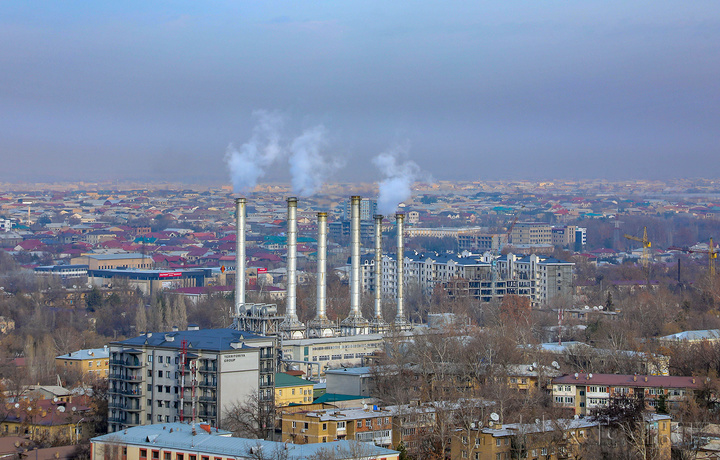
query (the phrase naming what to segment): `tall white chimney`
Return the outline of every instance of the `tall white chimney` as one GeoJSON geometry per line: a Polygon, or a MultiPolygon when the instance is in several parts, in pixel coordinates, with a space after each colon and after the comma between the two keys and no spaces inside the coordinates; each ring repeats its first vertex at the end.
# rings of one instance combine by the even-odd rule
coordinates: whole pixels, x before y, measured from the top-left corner
{"type": "Polygon", "coordinates": [[[296,270],[297,257],[296,253],[297,249],[297,197],[289,197],[287,200],[288,210],[287,227],[287,266],[286,321],[291,322],[298,322],[296,307],[296,283],[297,279],[296,270]]]}
{"type": "Polygon", "coordinates": [[[361,317],[360,304],[360,292],[361,288],[360,267],[360,251],[361,247],[360,238],[360,214],[361,196],[351,196],[351,265],[350,288],[350,317],[361,317]]]}
{"type": "Polygon", "coordinates": [[[320,212],[317,214],[318,224],[317,262],[317,309],[315,319],[319,321],[327,320],[326,311],[326,276],[327,254],[327,212],[320,212]]]}
{"type": "Polygon", "coordinates": [[[374,216],[375,226],[375,250],[374,283],[375,293],[374,316],[374,320],[378,321],[382,321],[382,226],[383,216],[378,214],[374,216]]]}
{"type": "Polygon", "coordinates": [[[403,236],[404,232],[404,214],[396,213],[396,220],[397,242],[397,266],[396,270],[397,274],[397,311],[395,321],[397,323],[405,323],[403,299],[404,279],[404,240],[403,236]]]}
{"type": "Polygon", "coordinates": [[[245,250],[246,246],[245,241],[246,209],[246,198],[236,198],[235,203],[236,207],[235,211],[236,215],[236,278],[235,307],[235,315],[238,316],[244,312],[245,304],[245,265],[246,259],[245,250]]]}

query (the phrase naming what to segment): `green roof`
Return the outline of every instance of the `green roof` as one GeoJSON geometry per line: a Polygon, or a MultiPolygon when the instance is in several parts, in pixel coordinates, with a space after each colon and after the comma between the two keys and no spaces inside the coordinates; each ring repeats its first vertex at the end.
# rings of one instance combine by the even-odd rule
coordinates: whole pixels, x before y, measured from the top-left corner
{"type": "Polygon", "coordinates": [[[290,387],[305,386],[310,385],[314,385],[314,382],[313,382],[297,377],[284,373],[275,373],[275,388],[290,387]]]}
{"type": "Polygon", "coordinates": [[[312,402],[316,404],[323,403],[331,403],[340,401],[357,400],[364,399],[368,397],[363,396],[325,393],[314,401],[312,402]]]}

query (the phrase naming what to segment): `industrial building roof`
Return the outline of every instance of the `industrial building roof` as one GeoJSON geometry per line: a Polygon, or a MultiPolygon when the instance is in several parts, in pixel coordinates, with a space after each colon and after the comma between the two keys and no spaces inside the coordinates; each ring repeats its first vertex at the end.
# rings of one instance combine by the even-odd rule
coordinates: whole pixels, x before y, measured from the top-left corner
{"type": "Polygon", "coordinates": [[[194,433],[190,425],[178,423],[139,426],[93,438],[90,442],[97,443],[107,442],[116,445],[130,445],[155,449],[171,449],[180,451],[201,453],[241,459],[257,458],[261,451],[265,458],[286,458],[290,460],[298,460],[330,453],[337,459],[356,459],[383,456],[395,456],[397,452],[370,444],[353,441],[339,441],[324,443],[313,443],[301,445],[253,439],[238,438],[227,436],[227,432],[211,430],[198,426],[194,433]]]}
{"type": "Polygon", "coordinates": [[[189,349],[199,349],[217,351],[222,351],[245,348],[252,348],[245,345],[240,345],[242,342],[268,338],[248,331],[240,331],[227,328],[222,329],[204,329],[167,332],[163,333],[150,333],[122,341],[115,342],[111,345],[121,345],[133,347],[139,347],[146,346],[159,347],[180,348],[185,340],[189,349]]]}

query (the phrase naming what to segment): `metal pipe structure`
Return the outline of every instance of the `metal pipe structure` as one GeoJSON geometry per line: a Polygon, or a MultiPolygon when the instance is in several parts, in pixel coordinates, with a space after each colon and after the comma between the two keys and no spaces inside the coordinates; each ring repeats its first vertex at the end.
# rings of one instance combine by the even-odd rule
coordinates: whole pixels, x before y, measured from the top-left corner
{"type": "Polygon", "coordinates": [[[296,307],[296,283],[297,279],[296,270],[297,257],[296,253],[297,249],[297,197],[289,197],[287,200],[288,210],[287,227],[287,268],[286,321],[291,322],[298,322],[296,307]]]}
{"type": "Polygon", "coordinates": [[[375,227],[375,263],[374,272],[375,276],[374,283],[375,293],[374,316],[375,321],[382,321],[382,227],[383,215],[374,215],[375,227]]]}
{"type": "Polygon", "coordinates": [[[316,320],[321,321],[327,320],[326,311],[326,276],[327,254],[327,212],[320,212],[317,214],[318,224],[317,262],[317,303],[316,320]]]}
{"type": "Polygon", "coordinates": [[[360,214],[361,196],[351,196],[351,265],[350,288],[350,317],[361,317],[360,304],[360,291],[361,287],[360,268],[360,251],[361,247],[360,238],[360,214]]]}
{"type": "Polygon", "coordinates": [[[395,322],[400,323],[405,322],[404,313],[403,297],[404,279],[404,275],[403,271],[404,267],[404,214],[396,213],[396,220],[397,242],[397,266],[396,270],[397,276],[397,309],[395,322]]]}
{"type": "Polygon", "coordinates": [[[235,316],[238,316],[244,312],[245,300],[245,274],[246,256],[245,252],[246,246],[245,242],[246,210],[246,198],[236,198],[235,202],[236,208],[236,279],[235,306],[235,316]]]}

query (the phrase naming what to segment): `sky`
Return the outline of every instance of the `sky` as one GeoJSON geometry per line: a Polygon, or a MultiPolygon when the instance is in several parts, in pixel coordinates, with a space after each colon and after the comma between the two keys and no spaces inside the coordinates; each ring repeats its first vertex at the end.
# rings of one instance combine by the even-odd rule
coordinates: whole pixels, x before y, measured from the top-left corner
{"type": "Polygon", "coordinates": [[[403,160],[416,163],[425,176],[437,180],[555,179],[563,178],[656,179],[720,176],[720,9],[716,1],[471,1],[241,1],[127,0],[122,2],[2,0],[0,12],[0,182],[121,181],[177,181],[192,184],[230,184],[226,153],[230,144],[240,148],[252,139],[260,110],[281,116],[278,145],[287,154],[266,166],[260,181],[291,181],[288,158],[294,141],[313,129],[324,132],[319,154],[333,166],[322,170],[328,181],[379,181],[384,178],[372,159],[402,144],[403,160]]]}

